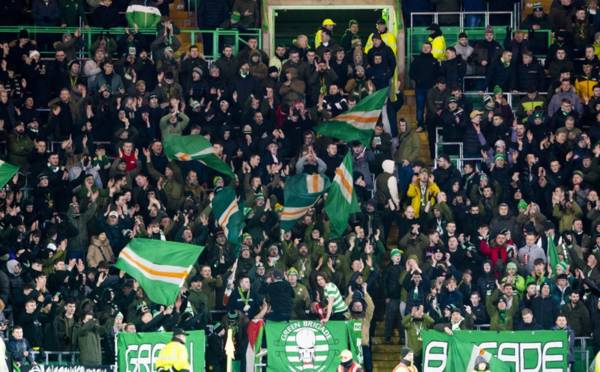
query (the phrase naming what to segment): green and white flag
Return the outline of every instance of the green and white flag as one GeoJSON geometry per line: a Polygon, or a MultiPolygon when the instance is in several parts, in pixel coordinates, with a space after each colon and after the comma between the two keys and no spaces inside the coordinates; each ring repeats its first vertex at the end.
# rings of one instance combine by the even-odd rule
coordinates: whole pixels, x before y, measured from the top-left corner
{"type": "Polygon", "coordinates": [[[435,330],[422,330],[421,335],[423,342],[422,353],[423,371],[434,372],[459,371],[473,372],[479,363],[487,363],[487,371],[500,372],[539,371],[567,371],[568,367],[569,344],[567,332],[553,331],[517,331],[505,332],[457,330],[451,335],[435,330]]]}
{"type": "Polygon", "coordinates": [[[222,228],[227,239],[230,243],[238,246],[240,243],[240,239],[244,225],[244,217],[243,210],[239,208],[237,197],[235,190],[231,187],[225,187],[216,193],[212,202],[212,210],[218,225],[222,228]]]}
{"type": "Polygon", "coordinates": [[[1,160],[0,161],[0,188],[4,187],[12,178],[18,171],[20,167],[12,165],[1,160]]]}
{"type": "MultiPolygon", "coordinates": [[[[119,332],[117,335],[116,345],[117,349],[117,366],[116,371],[123,372],[149,372],[157,370],[155,364],[160,351],[172,340],[172,332],[164,332],[138,332],[134,333],[124,332],[119,332]]],[[[198,372],[205,371],[206,337],[204,330],[186,330],[187,335],[185,345],[188,352],[190,366],[191,366],[190,372],[198,372]]],[[[93,367],[87,368],[80,368],[74,367],[71,369],[67,366],[63,367],[56,367],[41,369],[41,371],[94,371],[93,367]]]]}
{"type": "Polygon", "coordinates": [[[175,242],[137,238],[133,238],[120,253],[115,266],[137,280],[151,301],[160,304],[168,306],[174,304],[182,286],[193,266],[205,247],[175,242]]]}
{"type": "Polygon", "coordinates": [[[213,146],[207,139],[200,135],[190,135],[186,136],[174,135],[169,135],[164,141],[164,150],[167,157],[171,160],[188,161],[197,160],[209,167],[217,171],[233,178],[234,174],[230,167],[221,159],[216,154],[213,146]]]}
{"type": "Polygon", "coordinates": [[[336,238],[342,236],[348,226],[348,221],[350,214],[360,211],[355,193],[352,172],[352,159],[349,151],[340,165],[336,170],[334,179],[328,193],[324,208],[331,222],[332,237],[336,238]]]}
{"type": "Polygon", "coordinates": [[[134,4],[128,6],[126,10],[126,17],[129,26],[133,28],[135,24],[140,28],[156,28],[161,19],[161,15],[160,11],[157,7],[153,6],[146,5],[140,4],[134,4]]]}
{"type": "MultiPolygon", "coordinates": [[[[301,372],[305,371],[318,372],[335,372],[340,363],[340,353],[349,346],[346,322],[342,321],[332,321],[322,324],[318,321],[293,321],[291,322],[266,322],[266,330],[268,358],[267,372],[301,372]]],[[[353,359],[357,361],[357,356],[353,354],[353,359]]]]}
{"type": "Polygon", "coordinates": [[[459,341],[455,341],[455,345],[454,347],[458,349],[457,351],[461,353],[465,353],[465,348],[467,351],[471,348],[471,355],[467,367],[467,371],[475,371],[477,366],[482,363],[484,363],[488,366],[488,370],[501,372],[505,371],[507,372],[511,369],[503,362],[499,360],[490,353],[483,348],[475,345],[464,342],[459,341]]]}
{"type": "Polygon", "coordinates": [[[357,104],[354,108],[335,117],[329,121],[323,123],[316,127],[316,131],[322,135],[337,138],[346,142],[359,141],[366,146],[369,146],[373,133],[374,128],[381,115],[383,109],[388,95],[389,88],[384,88],[366,97],[357,104]]]}
{"type": "Polygon", "coordinates": [[[284,190],[284,208],[281,214],[281,227],[285,230],[290,230],[300,218],[302,218],[311,207],[317,202],[319,198],[330,186],[330,182],[328,178],[318,174],[297,174],[286,179],[284,190]]]}

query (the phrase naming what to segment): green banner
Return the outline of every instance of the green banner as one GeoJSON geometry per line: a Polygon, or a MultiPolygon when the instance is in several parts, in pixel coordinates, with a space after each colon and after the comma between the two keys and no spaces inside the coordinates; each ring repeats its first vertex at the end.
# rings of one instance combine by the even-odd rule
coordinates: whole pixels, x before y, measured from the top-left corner
{"type": "MultiPolygon", "coordinates": [[[[156,371],[154,364],[162,348],[172,339],[172,332],[153,332],[151,333],[119,333],[117,341],[118,369],[119,372],[152,372],[156,371]]],[[[203,372],[205,369],[205,345],[206,343],[204,331],[189,331],[186,340],[186,344],[190,360],[190,364],[192,368],[189,372],[203,372]]]]}
{"type": "Polygon", "coordinates": [[[303,371],[322,372],[335,372],[340,362],[339,356],[342,350],[348,349],[348,334],[346,322],[342,321],[332,321],[322,324],[318,321],[296,321],[294,322],[266,322],[266,329],[268,360],[267,372],[280,372],[284,371],[297,372],[303,371]]]}
{"type": "Polygon", "coordinates": [[[353,320],[345,321],[350,341],[350,349],[354,357],[354,361],[362,366],[364,359],[362,348],[362,325],[361,321],[353,320]]]}
{"type": "Polygon", "coordinates": [[[459,372],[472,372],[470,368],[478,357],[488,360],[490,364],[499,366],[493,371],[500,370],[528,372],[541,371],[553,372],[566,371],[568,362],[568,338],[566,332],[552,331],[513,331],[500,332],[490,331],[455,331],[453,336],[449,336],[443,332],[428,330],[422,332],[423,344],[423,370],[430,372],[454,371],[459,372]],[[491,358],[485,358],[488,353],[491,358]]]}

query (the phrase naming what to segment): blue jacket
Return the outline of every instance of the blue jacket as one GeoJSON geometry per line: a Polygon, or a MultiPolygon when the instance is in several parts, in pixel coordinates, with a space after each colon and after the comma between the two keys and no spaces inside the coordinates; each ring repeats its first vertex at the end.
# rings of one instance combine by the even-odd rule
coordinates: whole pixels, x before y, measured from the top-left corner
{"type": "Polygon", "coordinates": [[[7,347],[10,354],[13,360],[18,362],[22,364],[26,361],[28,361],[30,365],[35,360],[33,359],[31,346],[30,346],[28,341],[24,338],[17,340],[11,337],[7,347]],[[24,356],[24,352],[29,352],[27,357],[24,356]]]}

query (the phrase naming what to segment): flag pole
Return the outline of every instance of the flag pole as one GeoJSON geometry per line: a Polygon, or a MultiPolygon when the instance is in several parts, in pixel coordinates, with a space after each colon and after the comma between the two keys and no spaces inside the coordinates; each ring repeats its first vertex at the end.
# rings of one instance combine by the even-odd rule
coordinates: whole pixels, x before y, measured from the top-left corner
{"type": "Polygon", "coordinates": [[[227,332],[227,338],[225,348],[225,350],[227,358],[227,372],[232,372],[232,364],[234,357],[235,351],[235,347],[233,341],[233,336],[232,329],[228,329],[227,332]]]}

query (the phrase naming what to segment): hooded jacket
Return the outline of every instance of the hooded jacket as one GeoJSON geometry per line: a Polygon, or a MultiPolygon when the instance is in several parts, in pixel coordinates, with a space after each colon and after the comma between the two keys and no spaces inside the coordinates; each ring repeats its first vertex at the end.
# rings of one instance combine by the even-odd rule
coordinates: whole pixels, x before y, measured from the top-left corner
{"type": "Polygon", "coordinates": [[[94,268],[98,266],[100,262],[105,262],[110,264],[115,262],[115,258],[108,239],[107,238],[104,242],[97,237],[92,237],[92,238],[87,254],[87,262],[88,266],[94,268]]]}
{"type": "Polygon", "coordinates": [[[383,172],[377,176],[376,181],[376,195],[375,195],[379,205],[392,210],[398,210],[400,199],[398,191],[397,180],[394,174],[394,169],[395,163],[391,160],[387,159],[382,162],[383,172]]]}

